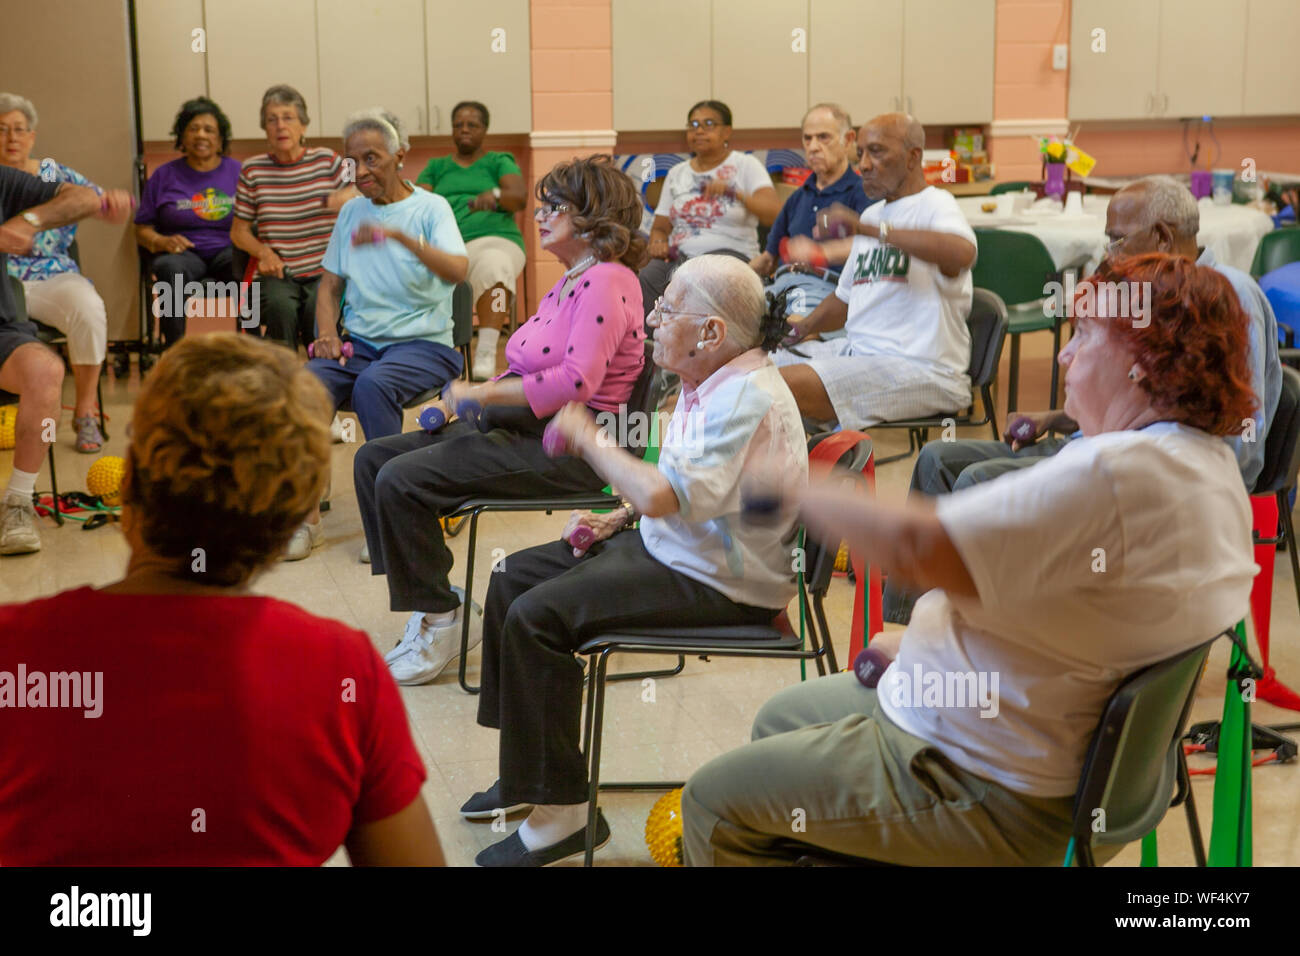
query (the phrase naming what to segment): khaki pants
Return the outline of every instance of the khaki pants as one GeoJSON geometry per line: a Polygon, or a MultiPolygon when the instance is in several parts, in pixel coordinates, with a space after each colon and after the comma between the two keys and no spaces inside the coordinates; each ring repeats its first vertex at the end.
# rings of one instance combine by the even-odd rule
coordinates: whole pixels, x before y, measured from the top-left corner
{"type": "MultiPolygon", "coordinates": [[[[897,727],[878,709],[875,691],[862,686],[850,672],[812,680],[785,689],[765,704],[755,720],[752,743],[712,761],[691,777],[683,793],[684,853],[688,865],[787,865],[814,847],[885,863],[914,866],[1062,865],[1070,834],[1073,797],[1042,798],[1017,794],[955,766],[929,744],[897,727]]],[[[1097,847],[1098,863],[1112,858],[1121,847],[1097,847]]]]}

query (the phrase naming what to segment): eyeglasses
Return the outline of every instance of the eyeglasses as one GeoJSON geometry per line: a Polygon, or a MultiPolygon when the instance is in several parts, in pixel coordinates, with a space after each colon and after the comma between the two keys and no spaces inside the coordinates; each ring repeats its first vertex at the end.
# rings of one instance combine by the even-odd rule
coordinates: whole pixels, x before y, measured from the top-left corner
{"type": "Polygon", "coordinates": [[[32,131],[25,127],[11,127],[0,125],[0,138],[11,135],[16,137],[24,135],[32,131]]]}
{"type": "Polygon", "coordinates": [[[653,318],[655,324],[661,324],[665,317],[669,318],[685,316],[706,317],[710,317],[713,313],[690,312],[664,308],[664,297],[660,296],[656,301],[647,318],[653,318]]]}
{"type": "Polygon", "coordinates": [[[1129,239],[1146,232],[1153,228],[1156,224],[1154,223],[1141,229],[1136,230],[1116,239],[1109,240],[1106,246],[1106,252],[1107,256],[1112,254],[1129,239]]]}
{"type": "Polygon", "coordinates": [[[705,119],[703,120],[689,120],[686,125],[687,130],[697,130],[702,127],[711,130],[724,124],[712,119],[705,119]]]}
{"type": "Polygon", "coordinates": [[[567,203],[551,203],[547,202],[538,204],[534,211],[534,216],[535,220],[543,220],[548,219],[557,214],[567,213],[572,211],[574,207],[567,203]]]}

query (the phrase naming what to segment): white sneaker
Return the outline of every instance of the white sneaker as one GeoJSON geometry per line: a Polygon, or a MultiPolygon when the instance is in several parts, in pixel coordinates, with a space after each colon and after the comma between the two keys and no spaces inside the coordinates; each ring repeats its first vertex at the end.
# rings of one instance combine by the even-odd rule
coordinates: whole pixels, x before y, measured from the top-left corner
{"type": "Polygon", "coordinates": [[[364,544],[358,556],[360,563],[369,564],[371,563],[370,553],[368,549],[368,544],[364,544]]]}
{"type": "MultiPolygon", "coordinates": [[[[409,686],[427,683],[435,679],[449,663],[460,655],[461,615],[464,607],[463,603],[456,611],[451,623],[438,627],[428,627],[423,623],[424,612],[415,612],[408,621],[402,642],[385,656],[394,679],[398,684],[409,686]]],[[[471,613],[468,648],[472,649],[482,642],[482,608],[474,603],[471,613]]]]}
{"type": "Polygon", "coordinates": [[[37,530],[35,510],[29,497],[10,493],[0,503],[0,554],[11,555],[37,552],[43,547],[37,530]]]}
{"type": "Polygon", "coordinates": [[[333,443],[343,443],[343,438],[342,423],[337,413],[331,424],[331,438],[333,443]]]}
{"type": "Polygon", "coordinates": [[[295,561],[307,558],[313,549],[323,543],[323,524],[319,522],[315,524],[304,523],[294,532],[287,546],[283,557],[284,561],[295,561]]]}
{"type": "Polygon", "coordinates": [[[496,348],[490,350],[480,349],[475,349],[472,366],[472,379],[476,381],[487,381],[497,374],[497,359],[496,348]]]}

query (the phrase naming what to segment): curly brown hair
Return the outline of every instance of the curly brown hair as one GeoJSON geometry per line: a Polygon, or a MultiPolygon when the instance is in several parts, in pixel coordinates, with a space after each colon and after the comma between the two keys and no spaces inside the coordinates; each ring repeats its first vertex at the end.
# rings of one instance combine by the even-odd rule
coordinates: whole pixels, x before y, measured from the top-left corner
{"type": "Polygon", "coordinates": [[[1132,289],[1131,300],[1145,303],[1146,321],[1140,323],[1118,315],[1097,320],[1106,323],[1112,339],[1128,348],[1145,373],[1139,385],[1151,398],[1153,405],[1189,425],[1218,436],[1238,434],[1257,408],[1248,361],[1250,346],[1249,321],[1230,282],[1218,271],[1178,255],[1147,253],[1104,261],[1094,274],[1079,284],[1076,303],[1086,295],[1085,287],[1091,286],[1098,301],[1107,283],[1132,289]]]}
{"type": "Polygon", "coordinates": [[[555,204],[565,203],[573,207],[571,218],[576,232],[589,235],[592,251],[601,262],[616,260],[636,271],[646,260],[647,243],[639,233],[643,209],[641,198],[632,180],[615,166],[611,155],[601,154],[556,164],[536,185],[535,194],[539,202],[555,204]]]}
{"type": "Polygon", "coordinates": [[[184,338],[165,352],[146,381],[135,404],[122,495],[140,526],[144,541],[156,554],[176,561],[176,574],[203,583],[233,586],[246,582],[256,571],[278,558],[295,530],[318,504],[328,476],[331,442],[329,423],[331,404],[323,385],[288,350],[247,335],[219,333],[184,338]],[[204,570],[195,570],[195,548],[203,548],[204,570]]]}

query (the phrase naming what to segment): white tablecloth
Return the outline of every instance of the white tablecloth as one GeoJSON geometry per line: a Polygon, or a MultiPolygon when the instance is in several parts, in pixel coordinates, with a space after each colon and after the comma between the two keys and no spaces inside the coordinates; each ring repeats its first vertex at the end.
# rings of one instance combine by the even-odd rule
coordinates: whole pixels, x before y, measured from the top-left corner
{"type": "MultiPolygon", "coordinates": [[[[1083,214],[1066,216],[1059,204],[1040,201],[1022,213],[1009,217],[981,211],[981,205],[997,197],[959,197],[956,201],[971,225],[1029,232],[1042,241],[1058,269],[1077,268],[1085,275],[1095,270],[1106,252],[1105,219],[1110,196],[1088,195],[1083,198],[1083,214]]],[[[1217,261],[1249,272],[1259,238],[1273,229],[1273,221],[1262,212],[1243,205],[1218,206],[1207,198],[1200,201],[1200,228],[1197,239],[1199,246],[1210,248],[1217,261]]]]}

